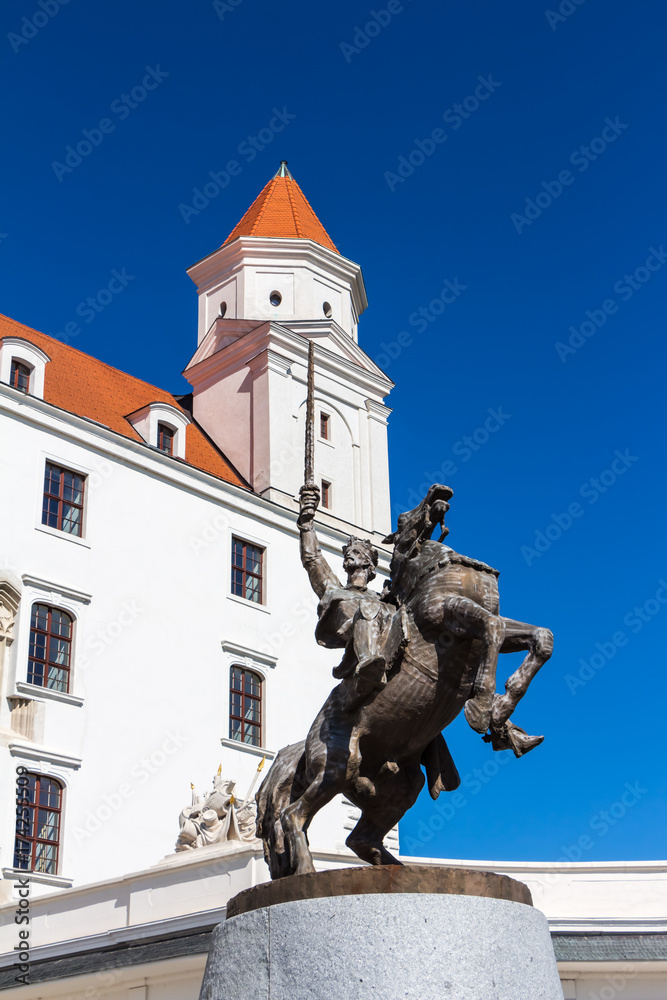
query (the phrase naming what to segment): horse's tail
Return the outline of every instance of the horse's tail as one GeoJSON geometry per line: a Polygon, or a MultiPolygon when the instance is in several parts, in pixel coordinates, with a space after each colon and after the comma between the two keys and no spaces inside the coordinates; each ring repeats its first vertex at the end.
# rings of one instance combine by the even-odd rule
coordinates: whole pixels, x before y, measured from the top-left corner
{"type": "Polygon", "coordinates": [[[280,750],[256,795],[257,807],[257,837],[263,840],[264,855],[272,879],[281,878],[292,873],[292,867],[281,819],[283,809],[302,795],[308,785],[305,779],[305,740],[280,750]]]}

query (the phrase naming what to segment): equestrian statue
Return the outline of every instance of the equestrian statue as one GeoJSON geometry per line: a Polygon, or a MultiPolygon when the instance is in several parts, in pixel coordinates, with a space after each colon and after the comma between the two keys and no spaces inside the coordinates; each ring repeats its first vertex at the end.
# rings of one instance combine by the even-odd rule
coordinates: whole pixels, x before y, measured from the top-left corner
{"type": "Polygon", "coordinates": [[[342,584],[324,558],[313,526],[320,495],[313,481],[313,349],[310,345],[305,484],[300,491],[299,529],[301,558],[319,602],[315,636],[319,644],[344,651],[333,673],[339,684],[331,691],[304,740],[280,750],[257,795],[257,835],[263,840],[265,857],[273,879],[315,871],[306,834],[313,816],[337,794],[342,794],[362,812],[346,843],[359,858],[373,865],[401,863],[384,848],[383,839],[416,801],[426,779],[432,799],[459,786],[460,779],[442,732],[463,710],[468,724],[497,750],[511,749],[518,758],[541,743],[543,736],[530,736],[509,719],[534,676],[551,655],[553,642],[551,631],[499,615],[498,572],[484,563],[460,554],[443,543],[449,530],[443,525],[453,490],[437,483],[417,507],[399,516],[397,529],[383,541],[394,546],[389,577],[381,594],[371,589],[379,554],[368,540],[351,537],[343,550],[346,583],[342,584]],[[506,682],[504,694],[496,694],[496,670],[499,653],[526,651],[524,660],[506,682]],[[439,541],[431,538],[436,526],[441,527],[439,541]]]}

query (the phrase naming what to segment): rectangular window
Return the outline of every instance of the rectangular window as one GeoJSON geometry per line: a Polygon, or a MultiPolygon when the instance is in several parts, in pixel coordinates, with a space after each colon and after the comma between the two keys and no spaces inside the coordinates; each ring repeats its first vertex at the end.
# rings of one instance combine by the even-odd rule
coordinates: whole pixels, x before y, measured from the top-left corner
{"type": "Polygon", "coordinates": [[[54,780],[37,774],[25,773],[19,776],[17,781],[18,789],[14,868],[22,870],[57,875],[62,803],[62,786],[54,780]]]}
{"type": "Polygon", "coordinates": [[[158,449],[170,455],[173,455],[174,430],[170,427],[162,423],[158,423],[158,449]]]}
{"type": "Polygon", "coordinates": [[[67,533],[82,536],[84,492],[84,476],[55,465],[47,461],[45,473],[42,515],[42,523],[67,533]]]}
{"type": "Polygon", "coordinates": [[[324,413],[320,413],[320,437],[325,440],[330,440],[330,416],[324,413]]]}
{"type": "Polygon", "coordinates": [[[233,594],[259,604],[263,603],[263,563],[264,549],[234,537],[232,543],[231,588],[233,594]]]}
{"type": "Polygon", "coordinates": [[[230,674],[230,728],[229,733],[230,739],[256,746],[261,746],[261,718],[262,680],[260,676],[239,666],[232,666],[230,674]]]}
{"type": "Polygon", "coordinates": [[[26,394],[29,392],[30,378],[31,371],[29,367],[15,359],[12,359],[11,363],[10,382],[11,386],[26,394]]]}
{"type": "Polygon", "coordinates": [[[331,506],[331,483],[324,480],[321,481],[321,501],[323,509],[329,509],[331,506]]]}

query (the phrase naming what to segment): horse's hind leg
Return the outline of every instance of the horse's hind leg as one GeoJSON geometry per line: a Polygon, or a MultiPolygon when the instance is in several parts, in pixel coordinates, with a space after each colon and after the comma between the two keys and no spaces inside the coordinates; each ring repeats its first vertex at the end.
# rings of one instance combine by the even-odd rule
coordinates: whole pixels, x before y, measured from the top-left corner
{"type": "Polygon", "coordinates": [[[518,703],[527,691],[530,683],[539,670],[550,657],[553,649],[553,634],[547,629],[509,619],[505,619],[506,636],[501,648],[501,653],[528,650],[528,654],[519,667],[505,683],[505,695],[496,695],[493,702],[493,724],[499,728],[510,718],[518,703]]]}
{"type": "Polygon", "coordinates": [[[346,841],[347,846],[361,859],[373,865],[390,864],[402,864],[384,847],[383,840],[388,833],[403,817],[405,813],[416,801],[424,783],[424,777],[419,765],[410,765],[397,771],[387,770],[376,779],[377,796],[363,806],[361,817],[346,841]]]}
{"type": "Polygon", "coordinates": [[[482,644],[482,651],[471,694],[464,707],[466,720],[473,730],[480,733],[486,733],[491,721],[491,714],[496,684],[496,672],[498,656],[505,638],[505,620],[470,599],[459,595],[446,597],[443,602],[441,627],[457,635],[466,635],[480,640],[482,644]]]}

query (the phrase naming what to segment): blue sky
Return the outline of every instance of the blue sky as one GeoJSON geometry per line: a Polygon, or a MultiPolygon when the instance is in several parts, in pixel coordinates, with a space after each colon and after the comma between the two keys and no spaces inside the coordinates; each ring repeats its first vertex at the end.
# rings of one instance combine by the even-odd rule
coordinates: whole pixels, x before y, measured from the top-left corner
{"type": "MultiPolygon", "coordinates": [[[[390,399],[392,497],[395,514],[431,481],[444,479],[455,491],[448,520],[452,547],[499,567],[503,614],[553,628],[555,654],[515,713],[518,724],[547,736],[544,745],[520,761],[501,761],[458,719],[447,736],[465,782],[459,799],[422,799],[402,825],[403,851],[443,857],[593,860],[664,857],[667,819],[663,723],[666,696],[663,637],[667,623],[667,563],[664,540],[664,359],[667,223],[664,194],[665,6],[656,0],[630,6],[618,0],[500,5],[471,0],[320,4],[261,0],[97,3],[7,0],[2,11],[3,210],[0,219],[3,313],[51,334],[78,327],[72,345],[174,392],[188,391],[180,374],[197,340],[195,290],[184,269],[220,245],[284,157],[340,250],[363,266],[370,304],[360,327],[360,342],[398,384],[390,399]],[[232,159],[241,168],[196,216],[179,209],[232,159]],[[95,318],[77,307],[106,286],[114,269],[133,278],[95,318]],[[85,137],[96,143],[79,164],[65,152],[85,137]],[[285,118],[280,134],[266,133],[276,108],[285,118]]],[[[499,679],[514,669],[516,657],[501,658],[499,679]]]]}

